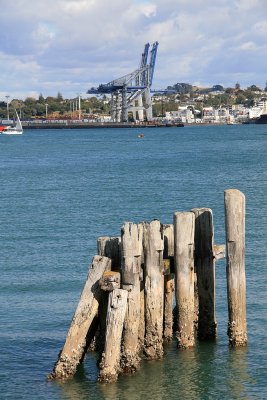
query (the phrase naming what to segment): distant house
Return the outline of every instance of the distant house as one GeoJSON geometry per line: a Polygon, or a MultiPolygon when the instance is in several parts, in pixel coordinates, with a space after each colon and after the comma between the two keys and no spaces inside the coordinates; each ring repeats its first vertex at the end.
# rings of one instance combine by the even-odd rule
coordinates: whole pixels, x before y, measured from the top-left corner
{"type": "Polygon", "coordinates": [[[204,107],[202,112],[202,116],[203,122],[213,122],[215,119],[214,112],[214,108],[212,107],[204,107]]]}
{"type": "Polygon", "coordinates": [[[166,112],[166,119],[174,121],[180,121],[184,123],[194,123],[195,121],[194,106],[179,106],[178,110],[176,111],[174,111],[166,112]]]}

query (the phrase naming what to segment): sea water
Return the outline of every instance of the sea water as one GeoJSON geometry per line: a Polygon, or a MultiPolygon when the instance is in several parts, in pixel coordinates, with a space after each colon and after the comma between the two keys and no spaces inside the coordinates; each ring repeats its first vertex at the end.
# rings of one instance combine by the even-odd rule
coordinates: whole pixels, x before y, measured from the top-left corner
{"type": "Polygon", "coordinates": [[[209,126],[177,128],[55,130],[26,130],[21,137],[0,135],[0,272],[0,399],[71,399],[132,399],[267,399],[266,291],[267,159],[267,126],[240,125],[236,126],[209,126]],[[177,351],[175,342],[165,347],[165,356],[161,361],[153,362],[143,361],[141,370],[133,376],[121,376],[116,384],[105,385],[97,383],[97,358],[95,354],[89,354],[73,379],[65,383],[48,382],[45,377],[51,371],[64,342],[68,328],[86,278],[89,264],[96,251],[96,237],[107,235],[117,236],[124,221],[141,222],[157,218],[163,223],[171,223],[174,211],[185,211],[195,207],[209,207],[213,210],[215,229],[215,243],[225,243],[224,222],[224,189],[237,188],[246,195],[246,255],[248,348],[229,349],[227,334],[227,309],[225,259],[216,263],[216,309],[218,325],[218,339],[216,343],[202,343],[188,351],[177,351]]]}

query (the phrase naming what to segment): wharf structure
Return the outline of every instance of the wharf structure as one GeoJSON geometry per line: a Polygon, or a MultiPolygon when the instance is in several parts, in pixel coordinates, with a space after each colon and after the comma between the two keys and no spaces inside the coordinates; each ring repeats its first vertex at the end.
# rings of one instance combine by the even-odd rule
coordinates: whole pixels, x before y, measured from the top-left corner
{"type": "Polygon", "coordinates": [[[141,121],[143,122],[89,122],[82,120],[66,120],[40,121],[26,121],[22,122],[23,129],[90,129],[113,128],[135,128],[139,129],[150,128],[178,127],[183,127],[184,125],[183,123],[175,122],[153,121],[147,122],[141,121]]]}

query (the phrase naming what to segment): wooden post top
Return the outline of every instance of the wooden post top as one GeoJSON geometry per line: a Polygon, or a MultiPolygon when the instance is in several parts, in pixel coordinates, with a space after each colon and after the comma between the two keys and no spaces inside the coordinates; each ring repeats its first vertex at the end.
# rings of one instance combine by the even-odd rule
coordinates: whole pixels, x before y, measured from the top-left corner
{"type": "Polygon", "coordinates": [[[116,271],[105,271],[99,281],[99,284],[102,290],[107,291],[111,291],[115,289],[119,289],[120,287],[120,273],[116,271]]]}
{"type": "Polygon", "coordinates": [[[244,192],[243,194],[240,190],[236,189],[226,189],[224,192],[225,195],[234,195],[238,196],[242,198],[245,198],[244,192]]]}

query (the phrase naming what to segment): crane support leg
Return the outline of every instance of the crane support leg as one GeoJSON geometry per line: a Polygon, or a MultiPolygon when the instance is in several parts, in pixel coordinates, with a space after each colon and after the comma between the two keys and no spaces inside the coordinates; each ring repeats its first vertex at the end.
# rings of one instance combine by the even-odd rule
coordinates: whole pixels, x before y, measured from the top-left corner
{"type": "Polygon", "coordinates": [[[128,115],[127,98],[127,88],[125,84],[122,89],[122,117],[122,122],[128,122],[128,115]]]}
{"type": "Polygon", "coordinates": [[[146,111],[146,115],[147,121],[151,121],[153,116],[152,113],[152,103],[151,94],[149,88],[145,91],[145,95],[146,111]]]}

